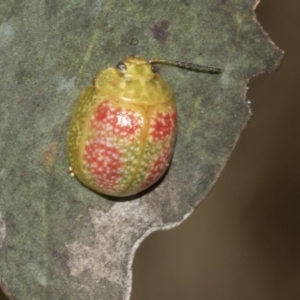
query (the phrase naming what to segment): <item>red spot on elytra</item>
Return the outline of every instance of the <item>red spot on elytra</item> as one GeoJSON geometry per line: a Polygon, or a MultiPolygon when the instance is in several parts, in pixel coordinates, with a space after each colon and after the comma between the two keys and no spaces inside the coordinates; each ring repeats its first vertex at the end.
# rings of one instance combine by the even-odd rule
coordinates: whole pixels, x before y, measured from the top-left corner
{"type": "Polygon", "coordinates": [[[152,136],[154,142],[157,142],[163,140],[173,134],[176,126],[177,119],[177,115],[175,110],[171,110],[173,111],[167,113],[163,112],[161,112],[157,113],[155,117],[151,123],[151,138],[152,136]]]}
{"type": "Polygon", "coordinates": [[[92,121],[92,127],[97,130],[100,134],[104,132],[109,132],[121,137],[128,138],[132,140],[136,135],[138,130],[140,130],[143,124],[143,116],[139,113],[132,110],[115,107],[108,101],[103,101],[97,108],[94,113],[92,121]]]}
{"type": "Polygon", "coordinates": [[[146,178],[142,186],[142,189],[144,189],[156,182],[164,173],[167,167],[171,157],[172,150],[173,149],[169,147],[165,147],[162,152],[162,153],[152,165],[146,178]]]}
{"type": "Polygon", "coordinates": [[[99,185],[102,189],[109,189],[114,188],[120,175],[122,165],[119,152],[117,148],[106,144],[97,140],[91,139],[88,144],[85,148],[84,158],[87,166],[91,173],[94,179],[99,185]]]}

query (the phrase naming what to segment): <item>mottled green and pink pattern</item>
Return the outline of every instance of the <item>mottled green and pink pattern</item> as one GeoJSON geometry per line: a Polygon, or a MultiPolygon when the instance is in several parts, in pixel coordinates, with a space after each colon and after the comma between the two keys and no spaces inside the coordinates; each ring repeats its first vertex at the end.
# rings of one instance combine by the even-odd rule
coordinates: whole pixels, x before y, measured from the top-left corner
{"type": "Polygon", "coordinates": [[[76,176],[81,182],[97,192],[115,196],[126,196],[138,193],[146,189],[157,181],[165,172],[172,156],[176,136],[177,114],[172,92],[160,75],[152,71],[149,63],[138,57],[128,57],[115,68],[110,68],[104,71],[97,76],[94,87],[87,87],[83,92],[75,109],[68,136],[68,152],[71,174],[76,176]]]}

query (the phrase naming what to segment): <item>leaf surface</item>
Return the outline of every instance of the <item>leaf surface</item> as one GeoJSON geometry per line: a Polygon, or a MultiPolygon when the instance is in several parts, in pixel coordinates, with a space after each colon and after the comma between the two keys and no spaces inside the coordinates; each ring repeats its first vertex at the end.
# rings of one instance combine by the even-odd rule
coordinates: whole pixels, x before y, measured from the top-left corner
{"type": "Polygon", "coordinates": [[[146,1],[136,0],[38,1],[34,0],[12,1],[4,0],[0,5],[0,66],[2,71],[0,109],[0,147],[1,151],[0,168],[0,241],[1,251],[0,266],[2,287],[11,299],[33,300],[84,299],[129,299],[131,284],[131,267],[134,253],[141,241],[154,230],[171,228],[181,223],[207,195],[217,178],[250,116],[250,110],[245,96],[249,79],[256,74],[273,71],[279,66],[283,54],[268,38],[257,22],[253,10],[258,1],[250,0],[186,0],[146,1]],[[93,79],[100,71],[133,54],[147,58],[167,58],[223,68],[222,75],[200,73],[162,65],[160,71],[172,88],[176,97],[179,116],[179,130],[173,160],[165,177],[151,190],[125,201],[116,201],[97,194],[84,187],[67,173],[66,136],[73,108],[83,87],[91,84],[93,79]]]}

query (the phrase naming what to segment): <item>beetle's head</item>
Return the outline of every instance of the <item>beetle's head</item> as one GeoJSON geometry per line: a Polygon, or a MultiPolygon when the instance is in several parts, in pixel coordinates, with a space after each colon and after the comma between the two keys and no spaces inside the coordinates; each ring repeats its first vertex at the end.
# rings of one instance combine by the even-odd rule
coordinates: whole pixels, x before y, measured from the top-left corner
{"type": "Polygon", "coordinates": [[[172,96],[172,92],[167,84],[157,72],[156,72],[151,63],[138,56],[129,56],[117,64],[116,68],[109,68],[105,70],[96,77],[95,84],[96,89],[100,90],[105,94],[133,102],[146,103],[152,103],[155,101],[159,101],[164,102],[169,100],[172,96]]]}
{"type": "Polygon", "coordinates": [[[131,81],[140,80],[147,81],[153,79],[156,75],[156,73],[153,67],[149,62],[138,56],[129,56],[124,59],[124,60],[120,62],[116,65],[116,69],[119,75],[125,79],[131,81]]]}

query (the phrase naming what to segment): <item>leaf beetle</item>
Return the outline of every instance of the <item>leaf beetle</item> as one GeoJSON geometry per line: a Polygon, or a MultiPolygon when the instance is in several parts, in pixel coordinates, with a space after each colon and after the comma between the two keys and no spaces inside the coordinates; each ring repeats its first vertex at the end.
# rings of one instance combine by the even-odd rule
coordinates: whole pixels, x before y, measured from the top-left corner
{"type": "Polygon", "coordinates": [[[95,79],[93,86],[89,86],[84,89],[77,103],[72,117],[67,139],[68,156],[70,168],[69,173],[89,188],[99,193],[113,196],[122,197],[136,194],[148,188],[160,179],[168,167],[173,153],[177,128],[177,113],[175,100],[171,89],[159,73],[154,69],[154,64],[169,64],[184,68],[216,73],[222,72],[219,68],[206,67],[193,64],[170,60],[153,60],[149,61],[137,56],[129,56],[117,64],[115,68],[111,67],[99,73],[95,79]]]}

